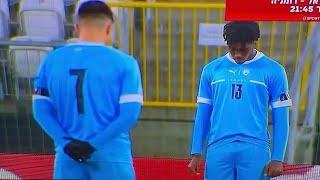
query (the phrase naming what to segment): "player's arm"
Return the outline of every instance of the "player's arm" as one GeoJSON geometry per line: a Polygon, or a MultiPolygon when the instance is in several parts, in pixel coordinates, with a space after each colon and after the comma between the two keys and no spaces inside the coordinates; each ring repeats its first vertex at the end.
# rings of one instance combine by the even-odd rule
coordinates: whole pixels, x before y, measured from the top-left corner
{"type": "Polygon", "coordinates": [[[212,111],[212,99],[211,84],[209,79],[206,74],[205,70],[204,69],[201,75],[199,87],[197,101],[197,108],[195,118],[191,148],[191,151],[192,159],[189,165],[189,167],[190,171],[194,172],[198,172],[199,170],[201,159],[201,155],[203,151],[203,147],[209,131],[210,127],[210,118],[212,111]]]}
{"type": "Polygon", "coordinates": [[[64,145],[68,142],[63,138],[67,136],[66,134],[60,125],[57,120],[57,114],[54,106],[53,106],[47,86],[46,71],[46,62],[50,56],[48,56],[48,58],[44,60],[44,61],[39,70],[37,75],[36,75],[34,84],[35,90],[32,100],[33,111],[33,115],[35,119],[37,122],[41,127],[52,139],[55,143],[57,145],[64,147],[64,145]]]}
{"type": "Polygon", "coordinates": [[[139,117],[143,100],[141,81],[141,77],[139,67],[135,59],[130,59],[130,66],[127,67],[123,76],[121,84],[121,93],[119,101],[120,107],[119,116],[114,120],[100,133],[95,137],[89,140],[89,143],[98,148],[100,146],[107,142],[113,138],[123,133],[127,132],[136,125],[139,117]]]}
{"type": "Polygon", "coordinates": [[[282,163],[284,159],[288,138],[289,130],[289,108],[292,104],[291,100],[288,93],[288,83],[286,74],[284,68],[281,66],[278,71],[273,73],[272,78],[270,78],[270,83],[269,92],[270,102],[272,109],[273,136],[271,162],[266,169],[266,174],[272,177],[277,176],[281,174],[283,170],[282,163]]]}
{"type": "Polygon", "coordinates": [[[280,108],[275,108],[272,110],[273,128],[273,146],[271,160],[283,162],[287,144],[289,131],[289,107],[278,107],[280,108]]]}
{"type": "Polygon", "coordinates": [[[206,104],[198,101],[196,113],[195,118],[193,131],[193,135],[191,149],[191,155],[201,155],[203,151],[203,147],[209,131],[210,125],[210,117],[212,110],[212,105],[206,104]]]}

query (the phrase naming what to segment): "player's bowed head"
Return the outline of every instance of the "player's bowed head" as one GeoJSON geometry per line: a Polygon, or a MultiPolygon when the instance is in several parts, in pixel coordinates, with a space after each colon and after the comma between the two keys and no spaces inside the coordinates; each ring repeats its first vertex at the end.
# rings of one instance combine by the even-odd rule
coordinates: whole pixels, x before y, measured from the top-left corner
{"type": "Polygon", "coordinates": [[[75,18],[75,30],[78,35],[80,41],[89,42],[94,42],[108,44],[112,44],[112,28],[114,20],[113,13],[111,9],[107,4],[100,0],[83,0],[79,2],[79,3],[76,9],[75,18]]]}
{"type": "Polygon", "coordinates": [[[246,61],[251,59],[255,56],[256,52],[255,49],[256,43],[260,37],[260,31],[258,23],[253,21],[233,21],[228,23],[224,26],[223,37],[227,44],[229,49],[229,51],[232,57],[236,62],[240,64],[246,61]]]}

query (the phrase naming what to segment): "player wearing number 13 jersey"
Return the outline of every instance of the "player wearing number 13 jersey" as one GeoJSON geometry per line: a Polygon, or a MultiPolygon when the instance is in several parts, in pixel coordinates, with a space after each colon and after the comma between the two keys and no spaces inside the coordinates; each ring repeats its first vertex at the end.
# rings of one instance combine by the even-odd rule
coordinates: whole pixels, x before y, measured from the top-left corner
{"type": "Polygon", "coordinates": [[[78,21],[76,25],[80,42],[67,45],[52,52],[48,55],[41,66],[38,74],[35,79],[35,86],[36,90],[33,99],[34,114],[35,118],[40,125],[53,140],[55,144],[56,155],[54,171],[54,179],[126,179],[131,180],[135,178],[132,162],[131,145],[129,134],[130,129],[136,124],[140,111],[142,100],[142,92],[140,72],[137,61],[132,57],[104,44],[110,42],[112,36],[111,31],[113,20],[112,10],[102,1],[93,0],[89,1],[81,1],[77,13],[78,21]]]}
{"type": "Polygon", "coordinates": [[[278,176],[282,171],[282,165],[288,134],[288,106],[292,105],[288,93],[288,85],[285,70],[279,63],[271,59],[254,48],[255,43],[260,36],[258,24],[254,22],[231,22],[225,25],[224,32],[224,38],[226,39],[229,49],[229,53],[213,61],[204,67],[201,75],[197,100],[198,105],[194,128],[192,147],[192,160],[189,165],[190,170],[194,172],[198,171],[199,159],[202,153],[202,148],[206,138],[207,139],[206,174],[206,179],[211,180],[227,180],[231,179],[244,180],[253,180],[264,179],[268,176],[278,176]],[[270,105],[272,109],[273,129],[273,141],[271,159],[269,155],[268,111],[270,105]]]}

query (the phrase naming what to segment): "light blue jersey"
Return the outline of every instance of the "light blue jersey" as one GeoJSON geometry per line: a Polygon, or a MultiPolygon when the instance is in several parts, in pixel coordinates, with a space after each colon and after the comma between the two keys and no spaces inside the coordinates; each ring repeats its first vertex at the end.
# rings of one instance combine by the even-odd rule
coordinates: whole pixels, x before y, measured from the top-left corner
{"type": "MultiPolygon", "coordinates": [[[[106,129],[119,115],[120,105],[127,103],[141,103],[143,102],[140,72],[137,62],[134,58],[123,53],[115,49],[102,44],[86,43],[74,43],[61,48],[49,54],[44,61],[36,78],[35,83],[35,88],[40,89],[46,93],[37,93],[33,98],[34,100],[41,99],[45,99],[51,102],[57,114],[55,119],[61,127],[65,136],[89,142],[106,129]]],[[[112,139],[107,139],[99,144],[100,146],[92,156],[90,160],[97,161],[132,162],[129,132],[122,132],[112,139]]],[[[57,156],[64,156],[68,158],[63,152],[63,147],[56,143],[57,156]]]]}
{"type": "MultiPolygon", "coordinates": [[[[222,144],[239,140],[245,142],[264,144],[269,144],[268,123],[268,110],[270,105],[273,108],[285,107],[291,105],[291,101],[288,94],[288,84],[284,68],[278,63],[258,51],[255,58],[242,64],[237,64],[231,57],[229,53],[224,56],[213,61],[204,67],[203,71],[201,76],[197,101],[198,104],[206,104],[212,106],[210,121],[207,125],[210,126],[208,136],[208,145],[215,144],[222,144]]],[[[196,142],[203,142],[198,140],[196,133],[192,148],[192,153],[201,153],[201,146],[203,145],[196,142]]]]}

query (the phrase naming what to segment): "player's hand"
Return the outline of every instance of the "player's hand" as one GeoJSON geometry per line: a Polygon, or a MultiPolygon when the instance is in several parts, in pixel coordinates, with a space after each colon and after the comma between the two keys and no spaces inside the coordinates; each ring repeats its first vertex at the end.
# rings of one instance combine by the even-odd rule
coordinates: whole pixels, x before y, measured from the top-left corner
{"type": "Polygon", "coordinates": [[[192,158],[188,166],[188,167],[190,171],[190,172],[198,174],[200,173],[201,157],[201,155],[192,155],[192,158]]]}
{"type": "Polygon", "coordinates": [[[271,177],[275,177],[280,176],[283,172],[283,163],[279,161],[271,161],[265,168],[265,176],[271,177]]]}
{"type": "Polygon", "coordinates": [[[81,163],[86,161],[86,160],[90,158],[91,155],[95,150],[96,149],[87,142],[78,140],[71,138],[64,138],[70,140],[71,140],[64,148],[64,152],[76,161],[81,163]]]}

